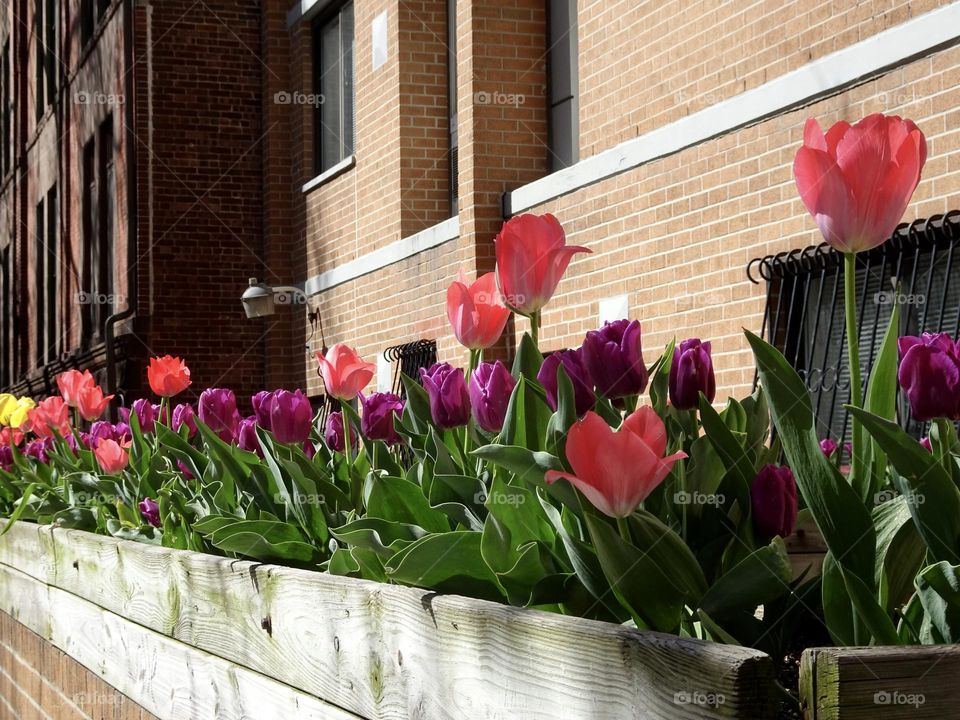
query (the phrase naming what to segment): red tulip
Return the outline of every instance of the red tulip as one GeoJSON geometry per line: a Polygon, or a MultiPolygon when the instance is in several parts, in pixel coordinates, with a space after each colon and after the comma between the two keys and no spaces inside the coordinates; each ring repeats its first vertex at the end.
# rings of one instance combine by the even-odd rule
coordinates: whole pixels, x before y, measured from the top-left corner
{"type": "Polygon", "coordinates": [[[588,411],[583,418],[572,425],[567,435],[566,454],[574,473],[547,471],[545,478],[547,484],[565,478],[586,496],[593,505],[606,515],[617,518],[628,517],[669,474],[675,462],[687,456],[682,451],[663,458],[667,443],[667,436],[663,422],[651,407],[641,407],[625,419],[620,429],[616,432],[596,413],[588,411]]]}
{"type": "Polygon", "coordinates": [[[579,252],[592,252],[584,247],[566,245],[565,233],[556,218],[550,214],[541,215],[523,214],[507,221],[496,238],[495,243],[498,282],[506,305],[521,314],[529,316],[537,312],[550,300],[572,257],[579,252]]]}
{"type": "Polygon", "coordinates": [[[111,439],[100,439],[94,451],[95,456],[103,472],[110,474],[117,474],[127,466],[129,459],[125,446],[111,439]]]}
{"type": "Polygon", "coordinates": [[[373,377],[376,367],[373,363],[365,362],[353,349],[342,343],[337,343],[327,351],[326,356],[319,352],[315,353],[319,366],[318,371],[322,377],[327,394],[338,399],[348,401],[354,399],[373,377]]]}
{"type": "Polygon", "coordinates": [[[496,285],[496,274],[491,272],[480,277],[473,284],[468,284],[462,268],[457,279],[448,288],[446,301],[448,318],[459,342],[467,348],[473,350],[489,348],[495,344],[502,334],[510,313],[509,309],[504,305],[496,285]]]}
{"type": "Polygon", "coordinates": [[[88,421],[93,421],[98,419],[106,409],[114,395],[104,396],[102,389],[97,385],[84,387],[81,391],[78,400],[77,407],[81,416],[88,421]]]}
{"type": "Polygon", "coordinates": [[[795,157],[794,174],[801,199],[815,220],[827,242],[841,253],[854,253],[871,249],[883,243],[892,233],[901,219],[917,186],[926,157],[926,142],[923,134],[912,121],[874,113],[853,125],[843,121],[836,123],[824,134],[815,118],[808,119],[804,132],[804,143],[795,157]]]}
{"type": "Polygon", "coordinates": [[[151,388],[156,395],[163,397],[172,397],[184,391],[191,384],[190,371],[183,360],[178,357],[167,355],[162,357],[155,357],[151,358],[147,371],[148,380],[151,388]]]}
{"type": "Polygon", "coordinates": [[[96,384],[89,370],[81,372],[78,370],[70,370],[62,373],[57,376],[56,381],[61,394],[66,404],[71,407],[77,407],[79,400],[80,394],[84,389],[96,384]]]}
{"type": "Polygon", "coordinates": [[[58,433],[61,437],[65,437],[70,433],[69,416],[69,407],[63,398],[58,396],[52,396],[39,402],[36,407],[29,411],[28,419],[29,427],[39,438],[51,438],[54,432],[58,433]]]}

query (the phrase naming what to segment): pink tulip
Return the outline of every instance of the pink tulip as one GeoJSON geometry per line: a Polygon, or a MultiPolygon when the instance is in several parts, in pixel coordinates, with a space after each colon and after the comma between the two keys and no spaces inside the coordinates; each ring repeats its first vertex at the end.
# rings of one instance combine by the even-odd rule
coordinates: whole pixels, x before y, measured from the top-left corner
{"type": "Polygon", "coordinates": [[[852,126],[844,121],[837,122],[824,134],[815,118],[808,119],[804,132],[804,142],[794,160],[794,176],[802,201],[814,218],[826,241],[837,250],[844,253],[856,253],[876,247],[888,239],[901,219],[918,184],[926,157],[926,142],[923,134],[912,121],[874,113],[852,126]]]}
{"type": "Polygon", "coordinates": [[[85,389],[96,384],[92,375],[89,370],[82,371],[76,370],[70,370],[59,374],[56,378],[56,381],[62,397],[68,406],[76,408],[78,404],[81,392],[85,389]]]}
{"type": "Polygon", "coordinates": [[[495,241],[498,282],[506,305],[521,314],[530,316],[539,311],[552,297],[572,257],[579,252],[592,252],[584,247],[566,245],[565,233],[556,218],[550,214],[541,215],[523,214],[507,221],[495,241]]]}
{"type": "Polygon", "coordinates": [[[116,474],[123,470],[128,464],[129,457],[124,445],[110,439],[101,439],[98,444],[94,452],[96,458],[102,470],[108,474],[116,474]]]}
{"type": "Polygon", "coordinates": [[[592,411],[588,411],[583,418],[572,425],[567,435],[566,454],[574,473],[550,470],[545,475],[545,481],[549,484],[566,477],[595,507],[608,516],[622,518],[629,516],[669,474],[675,462],[687,456],[682,451],[663,458],[667,443],[666,430],[662,421],[651,407],[641,407],[627,417],[618,431],[614,431],[601,417],[592,411]]]}
{"type": "Polygon", "coordinates": [[[468,284],[462,268],[458,277],[448,288],[446,301],[448,318],[459,342],[468,349],[475,350],[490,348],[499,340],[510,314],[509,310],[503,303],[496,285],[496,274],[491,272],[480,277],[473,284],[468,284]]]}
{"type": "Polygon", "coordinates": [[[319,366],[318,371],[322,378],[327,394],[335,398],[346,401],[354,399],[373,377],[376,367],[373,363],[366,362],[350,347],[341,343],[337,343],[327,351],[326,356],[317,351],[316,358],[319,366]]]}
{"type": "Polygon", "coordinates": [[[89,385],[82,388],[77,399],[77,408],[81,416],[88,421],[93,421],[98,419],[108,407],[110,400],[115,396],[111,395],[104,395],[100,386],[96,385],[89,385]]]}
{"type": "Polygon", "coordinates": [[[64,438],[70,433],[69,414],[69,407],[63,398],[58,396],[52,396],[39,402],[36,407],[30,410],[28,415],[29,427],[39,438],[51,438],[55,432],[64,438]]]}

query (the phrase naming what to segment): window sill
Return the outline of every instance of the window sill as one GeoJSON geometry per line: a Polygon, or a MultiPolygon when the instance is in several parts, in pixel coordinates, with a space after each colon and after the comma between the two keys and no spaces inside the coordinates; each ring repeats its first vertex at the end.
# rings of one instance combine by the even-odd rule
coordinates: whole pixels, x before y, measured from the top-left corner
{"type": "Polygon", "coordinates": [[[342,161],[320,174],[310,180],[302,186],[302,192],[306,194],[344,173],[355,165],[355,155],[350,155],[342,161]]]}

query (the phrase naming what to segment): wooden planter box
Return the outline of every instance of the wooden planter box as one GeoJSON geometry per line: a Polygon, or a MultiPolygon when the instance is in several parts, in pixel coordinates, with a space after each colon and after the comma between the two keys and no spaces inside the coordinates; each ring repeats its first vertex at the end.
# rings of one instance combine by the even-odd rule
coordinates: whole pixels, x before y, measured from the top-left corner
{"type": "Polygon", "coordinates": [[[0,608],[163,720],[304,718],[330,720],[604,720],[698,718],[738,718],[758,720],[775,717],[772,659],[760,652],[470,599],[307,571],[162,548],[69,530],[18,522],[0,541],[0,608]]]}

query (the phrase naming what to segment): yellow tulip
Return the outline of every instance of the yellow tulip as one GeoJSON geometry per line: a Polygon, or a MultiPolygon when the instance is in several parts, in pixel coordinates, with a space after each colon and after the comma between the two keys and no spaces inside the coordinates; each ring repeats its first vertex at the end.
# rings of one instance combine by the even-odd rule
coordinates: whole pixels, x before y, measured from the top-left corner
{"type": "Polygon", "coordinates": [[[9,422],[10,427],[17,428],[21,426],[26,420],[30,410],[36,407],[35,401],[28,397],[20,397],[17,401],[15,408],[10,415],[9,422]]]}
{"type": "Polygon", "coordinates": [[[17,398],[10,394],[4,393],[0,395],[0,426],[4,426],[9,425],[10,417],[17,405],[17,398]]]}

